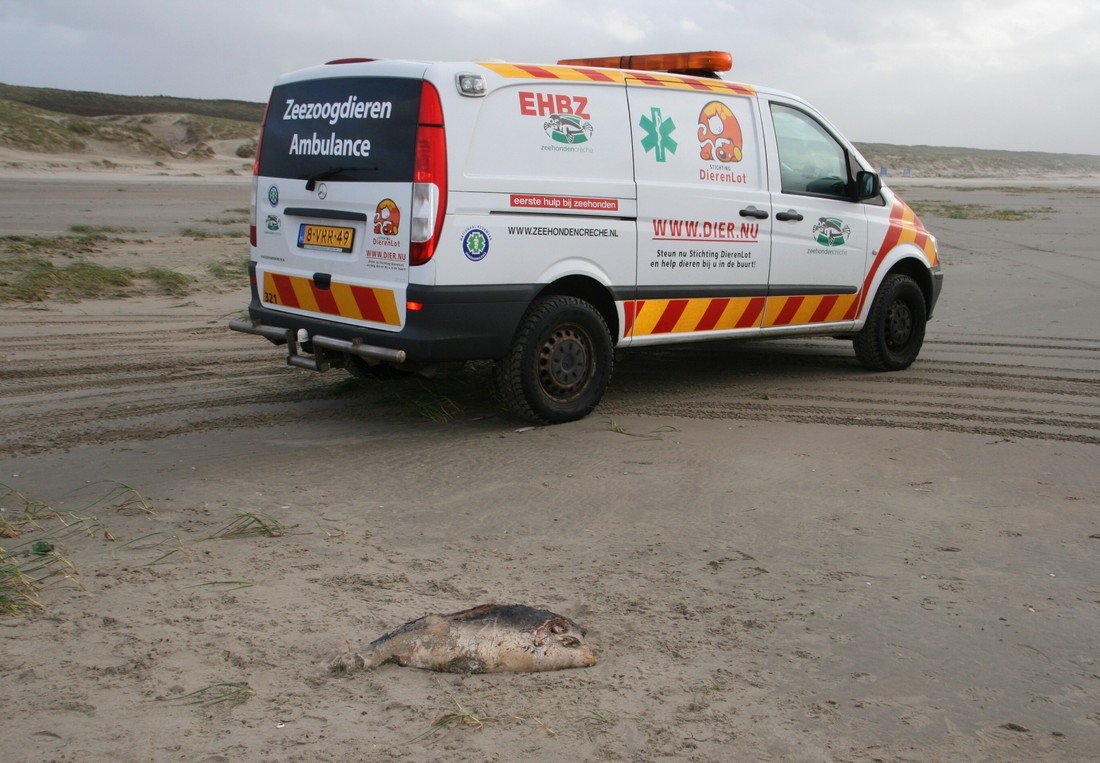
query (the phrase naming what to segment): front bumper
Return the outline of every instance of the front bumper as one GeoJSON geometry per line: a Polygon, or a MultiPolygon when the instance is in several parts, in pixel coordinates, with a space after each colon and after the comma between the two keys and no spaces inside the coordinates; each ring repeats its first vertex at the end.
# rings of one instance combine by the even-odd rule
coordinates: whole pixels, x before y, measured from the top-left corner
{"type": "Polygon", "coordinates": [[[938,268],[932,271],[932,292],[928,307],[927,317],[931,318],[941,292],[943,283],[943,271],[938,268]]]}

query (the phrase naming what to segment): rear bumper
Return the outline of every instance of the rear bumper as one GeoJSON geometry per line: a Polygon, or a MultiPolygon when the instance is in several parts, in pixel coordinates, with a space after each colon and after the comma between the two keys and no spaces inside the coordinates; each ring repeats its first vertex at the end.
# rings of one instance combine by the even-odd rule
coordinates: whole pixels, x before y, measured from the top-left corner
{"type": "MultiPolygon", "coordinates": [[[[434,362],[501,358],[507,353],[520,319],[539,289],[539,285],[519,285],[468,287],[424,287],[410,284],[405,295],[408,300],[422,305],[421,310],[407,310],[405,327],[396,332],[371,329],[322,318],[299,315],[263,307],[255,295],[249,308],[250,323],[234,322],[233,329],[264,336],[278,344],[284,344],[287,329],[295,334],[302,328],[310,335],[376,349],[403,352],[404,360],[344,348],[365,357],[392,362],[434,362]]],[[[323,344],[327,350],[341,352],[341,344],[323,344]]]]}

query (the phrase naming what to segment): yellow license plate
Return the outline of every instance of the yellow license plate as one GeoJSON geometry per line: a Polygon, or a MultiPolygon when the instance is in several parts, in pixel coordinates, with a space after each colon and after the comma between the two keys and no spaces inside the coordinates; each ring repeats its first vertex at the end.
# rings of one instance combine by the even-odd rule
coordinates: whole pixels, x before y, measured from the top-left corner
{"type": "Polygon", "coordinates": [[[302,224],[299,229],[298,244],[300,248],[343,252],[348,254],[352,251],[355,232],[353,228],[307,224],[302,224]]]}

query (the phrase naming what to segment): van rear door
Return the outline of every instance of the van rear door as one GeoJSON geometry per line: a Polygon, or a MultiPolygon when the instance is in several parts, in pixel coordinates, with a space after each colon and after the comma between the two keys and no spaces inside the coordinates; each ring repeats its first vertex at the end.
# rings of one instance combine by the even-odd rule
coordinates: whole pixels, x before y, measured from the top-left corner
{"type": "MultiPolygon", "coordinates": [[[[263,131],[257,173],[257,233],[254,257],[262,305],[268,308],[382,330],[399,331],[405,323],[405,292],[408,281],[411,207],[417,125],[423,70],[419,67],[413,76],[331,76],[336,67],[316,69],[274,87],[263,131]]],[[[362,71],[372,64],[354,64],[344,68],[362,71]]]]}

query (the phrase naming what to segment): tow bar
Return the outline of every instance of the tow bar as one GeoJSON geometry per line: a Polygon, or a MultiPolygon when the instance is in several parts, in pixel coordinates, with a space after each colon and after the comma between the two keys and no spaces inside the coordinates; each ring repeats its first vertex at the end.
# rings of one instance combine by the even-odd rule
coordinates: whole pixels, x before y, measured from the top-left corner
{"type": "MultiPolygon", "coordinates": [[[[277,342],[285,342],[288,350],[287,364],[293,366],[320,372],[328,371],[332,366],[333,356],[354,355],[365,359],[400,364],[406,361],[405,351],[364,344],[358,339],[349,341],[314,334],[309,340],[314,350],[312,358],[299,354],[297,330],[235,320],[227,325],[231,330],[264,337],[277,342]]],[[[337,367],[343,362],[336,362],[337,367]]]]}

